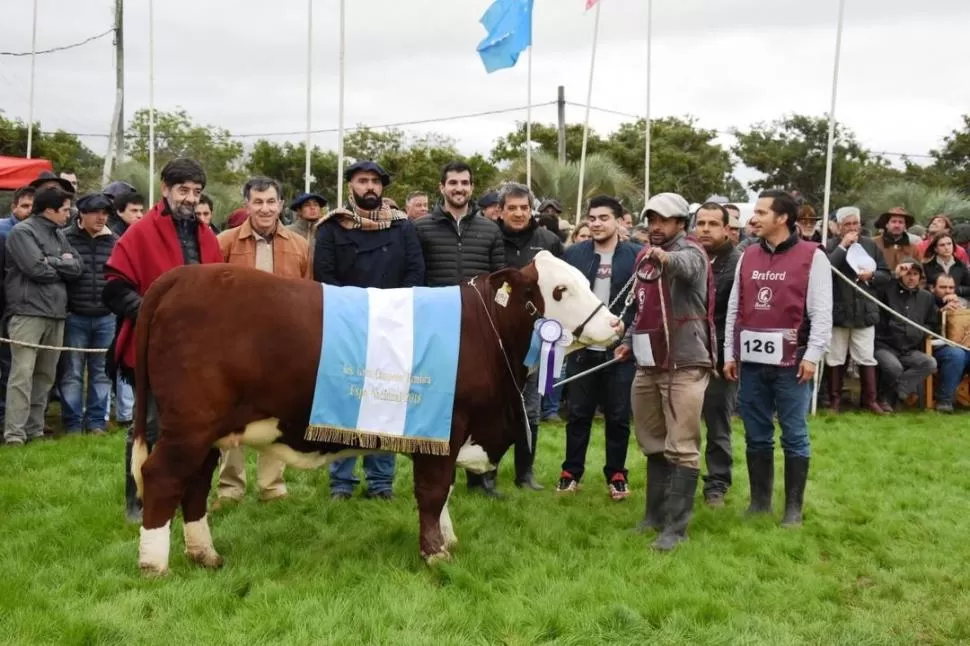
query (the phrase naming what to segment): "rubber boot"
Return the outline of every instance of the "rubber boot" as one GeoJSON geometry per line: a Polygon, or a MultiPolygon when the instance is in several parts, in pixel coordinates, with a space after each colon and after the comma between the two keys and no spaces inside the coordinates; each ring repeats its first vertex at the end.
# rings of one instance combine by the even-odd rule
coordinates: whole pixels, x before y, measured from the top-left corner
{"type": "Polygon", "coordinates": [[[647,456],[647,481],[645,501],[645,511],[643,519],[636,528],[638,532],[663,531],[665,507],[670,485],[671,465],[662,452],[647,456]]]}
{"type": "Polygon", "coordinates": [[[692,516],[695,496],[700,470],[677,465],[671,468],[670,487],[665,506],[665,517],[663,530],[652,545],[655,550],[662,551],[671,551],[681,543],[687,540],[687,527],[692,516]]]}
{"type": "Polygon", "coordinates": [[[802,525],[802,512],[804,495],[809,467],[809,457],[785,456],[785,510],[781,527],[797,527],[802,525]]]}
{"type": "Polygon", "coordinates": [[[515,485],[520,488],[524,487],[536,491],[542,490],[545,488],[535,480],[533,473],[533,466],[537,444],[538,428],[538,424],[530,424],[531,446],[531,450],[524,440],[517,441],[515,445],[515,462],[516,474],[515,485]]]}
{"type": "Polygon", "coordinates": [[[746,458],[749,476],[751,501],[746,513],[750,515],[754,514],[771,513],[772,509],[772,497],[774,474],[774,456],[773,451],[755,452],[746,452],[746,458]]]}
{"type": "Polygon", "coordinates": [[[862,409],[872,412],[878,415],[885,415],[886,413],[878,403],[877,390],[877,366],[859,366],[861,393],[860,404],[862,409]]]}
{"type": "Polygon", "coordinates": [[[828,372],[828,384],[829,410],[836,413],[840,412],[841,400],[845,367],[846,366],[831,366],[827,368],[828,372]]]}
{"type": "Polygon", "coordinates": [[[137,524],[141,524],[142,520],[142,505],[137,496],[137,491],[135,481],[131,474],[131,470],[133,446],[133,439],[130,432],[126,441],[125,452],[125,515],[127,523],[137,524]]]}

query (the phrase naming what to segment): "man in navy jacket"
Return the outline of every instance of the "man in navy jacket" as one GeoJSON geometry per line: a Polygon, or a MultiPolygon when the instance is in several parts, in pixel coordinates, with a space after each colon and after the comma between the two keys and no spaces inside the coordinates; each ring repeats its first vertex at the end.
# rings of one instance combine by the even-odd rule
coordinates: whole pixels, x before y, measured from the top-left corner
{"type": "MultiPolygon", "coordinates": [[[[568,415],[566,430],[566,454],[556,492],[564,493],[576,491],[583,475],[592,422],[598,407],[602,407],[605,419],[606,457],[604,472],[611,498],[620,501],[629,495],[625,463],[630,432],[629,423],[631,412],[631,389],[635,368],[633,362],[620,362],[569,384],[568,415]]],[[[619,235],[623,208],[616,199],[608,196],[598,196],[590,199],[587,216],[592,239],[573,245],[566,250],[564,260],[586,274],[595,294],[608,306],[614,301],[633,274],[636,257],[642,246],[629,241],[621,241],[619,235]]],[[[586,371],[613,358],[613,347],[592,347],[569,354],[566,365],[567,377],[586,371]]],[[[636,308],[630,307],[623,317],[624,328],[630,327],[636,308]]],[[[610,310],[618,316],[624,308],[625,294],[610,310]]]]}
{"type": "MultiPolygon", "coordinates": [[[[332,211],[318,229],[313,257],[313,276],[316,281],[338,286],[369,287],[387,289],[422,286],[425,282],[425,269],[421,245],[414,226],[405,213],[385,207],[382,200],[383,190],[391,181],[388,173],[375,162],[363,161],[349,167],[344,175],[349,185],[348,207],[332,211]]],[[[367,497],[390,499],[393,495],[392,491],[395,463],[395,454],[365,455],[363,461],[368,488],[367,497]]],[[[331,498],[341,500],[349,499],[360,480],[353,474],[357,458],[350,458],[330,464],[331,498]]]]}

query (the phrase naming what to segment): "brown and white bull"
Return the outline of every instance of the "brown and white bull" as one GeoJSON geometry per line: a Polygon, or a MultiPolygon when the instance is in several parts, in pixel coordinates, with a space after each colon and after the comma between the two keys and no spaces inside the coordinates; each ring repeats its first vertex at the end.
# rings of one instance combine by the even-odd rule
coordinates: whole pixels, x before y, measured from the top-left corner
{"type": "MultiPolygon", "coordinates": [[[[136,393],[139,402],[145,401],[147,384],[158,405],[158,440],[149,454],[145,439],[147,406],[138,406],[132,472],[144,505],[138,564],[146,574],[164,574],[169,567],[170,522],[181,503],[184,521],[185,550],[190,559],[206,567],[220,567],[222,559],[213,546],[206,515],[208,493],[221,448],[242,444],[271,453],[295,468],[317,468],[346,457],[374,452],[349,445],[306,441],[305,436],[314,395],[322,338],[323,291],[319,283],[280,278],[258,270],[220,265],[176,267],[159,278],[144,297],[137,323],[136,393]]],[[[504,270],[461,283],[461,332],[449,455],[411,454],[420,525],[420,552],[427,561],[450,557],[447,548],[457,542],[447,507],[457,465],[478,472],[489,471],[525,428],[519,392],[527,374],[523,364],[537,317],[553,318],[575,334],[578,345],[611,343],[622,333],[620,321],[595,297],[581,272],[544,251],[522,270],[504,270]],[[506,284],[510,287],[507,301],[495,293],[506,284]]]]}

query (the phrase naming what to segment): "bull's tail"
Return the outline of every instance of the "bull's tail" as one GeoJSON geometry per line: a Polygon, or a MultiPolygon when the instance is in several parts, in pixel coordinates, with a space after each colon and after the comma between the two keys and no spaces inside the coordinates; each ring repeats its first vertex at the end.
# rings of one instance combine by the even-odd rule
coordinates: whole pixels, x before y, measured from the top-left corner
{"type": "Polygon", "coordinates": [[[149,334],[153,316],[164,295],[176,284],[177,276],[173,277],[171,273],[158,278],[146,293],[140,307],[135,331],[136,357],[134,369],[135,377],[135,412],[131,469],[131,474],[135,482],[138,497],[143,500],[143,487],[142,468],[149,455],[149,447],[147,439],[147,423],[148,411],[147,398],[149,390],[148,365],[149,334]]]}

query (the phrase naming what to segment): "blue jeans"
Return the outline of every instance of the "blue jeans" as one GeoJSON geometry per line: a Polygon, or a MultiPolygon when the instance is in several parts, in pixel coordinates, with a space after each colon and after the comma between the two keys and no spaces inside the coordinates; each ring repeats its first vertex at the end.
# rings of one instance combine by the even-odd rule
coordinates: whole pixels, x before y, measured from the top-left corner
{"type": "MultiPolygon", "coordinates": [[[[564,387],[561,386],[553,389],[549,394],[543,396],[541,402],[541,418],[545,419],[559,414],[562,392],[564,387]]],[[[556,381],[562,380],[566,373],[566,362],[564,361],[562,370],[556,381]]]]}
{"type": "Polygon", "coordinates": [[[970,351],[957,348],[948,345],[944,345],[934,351],[934,357],[937,361],[939,377],[937,381],[936,397],[939,403],[952,404],[954,399],[954,395],[965,373],[970,371],[970,351]]]}
{"type": "Polygon", "coordinates": [[[797,376],[798,366],[780,367],[749,363],[743,363],[740,370],[739,411],[744,424],[747,452],[771,452],[774,447],[774,414],[777,413],[781,429],[781,443],[785,455],[791,457],[810,457],[810,445],[807,421],[812,395],[812,380],[804,384],[798,383],[797,376]]]}
{"type": "Polygon", "coordinates": [[[127,423],[133,421],[134,403],[134,395],[132,386],[123,381],[120,375],[116,378],[115,399],[115,418],[118,423],[127,423]]]}
{"type": "MultiPolygon", "coordinates": [[[[85,429],[104,429],[111,383],[105,371],[106,354],[102,353],[65,352],[65,367],[60,386],[63,423],[67,432],[80,432],[85,429]],[[85,368],[87,372],[87,387],[86,397],[84,391],[85,368]]],[[[65,325],[64,346],[83,348],[108,348],[115,334],[115,319],[113,315],[91,317],[69,314],[65,325]]]]}
{"type": "MultiPolygon", "coordinates": [[[[372,454],[363,456],[363,467],[367,482],[367,486],[369,494],[377,494],[391,491],[394,477],[396,454],[372,454]]],[[[361,480],[354,474],[357,458],[348,458],[332,463],[329,468],[331,493],[352,493],[361,480]]]]}

